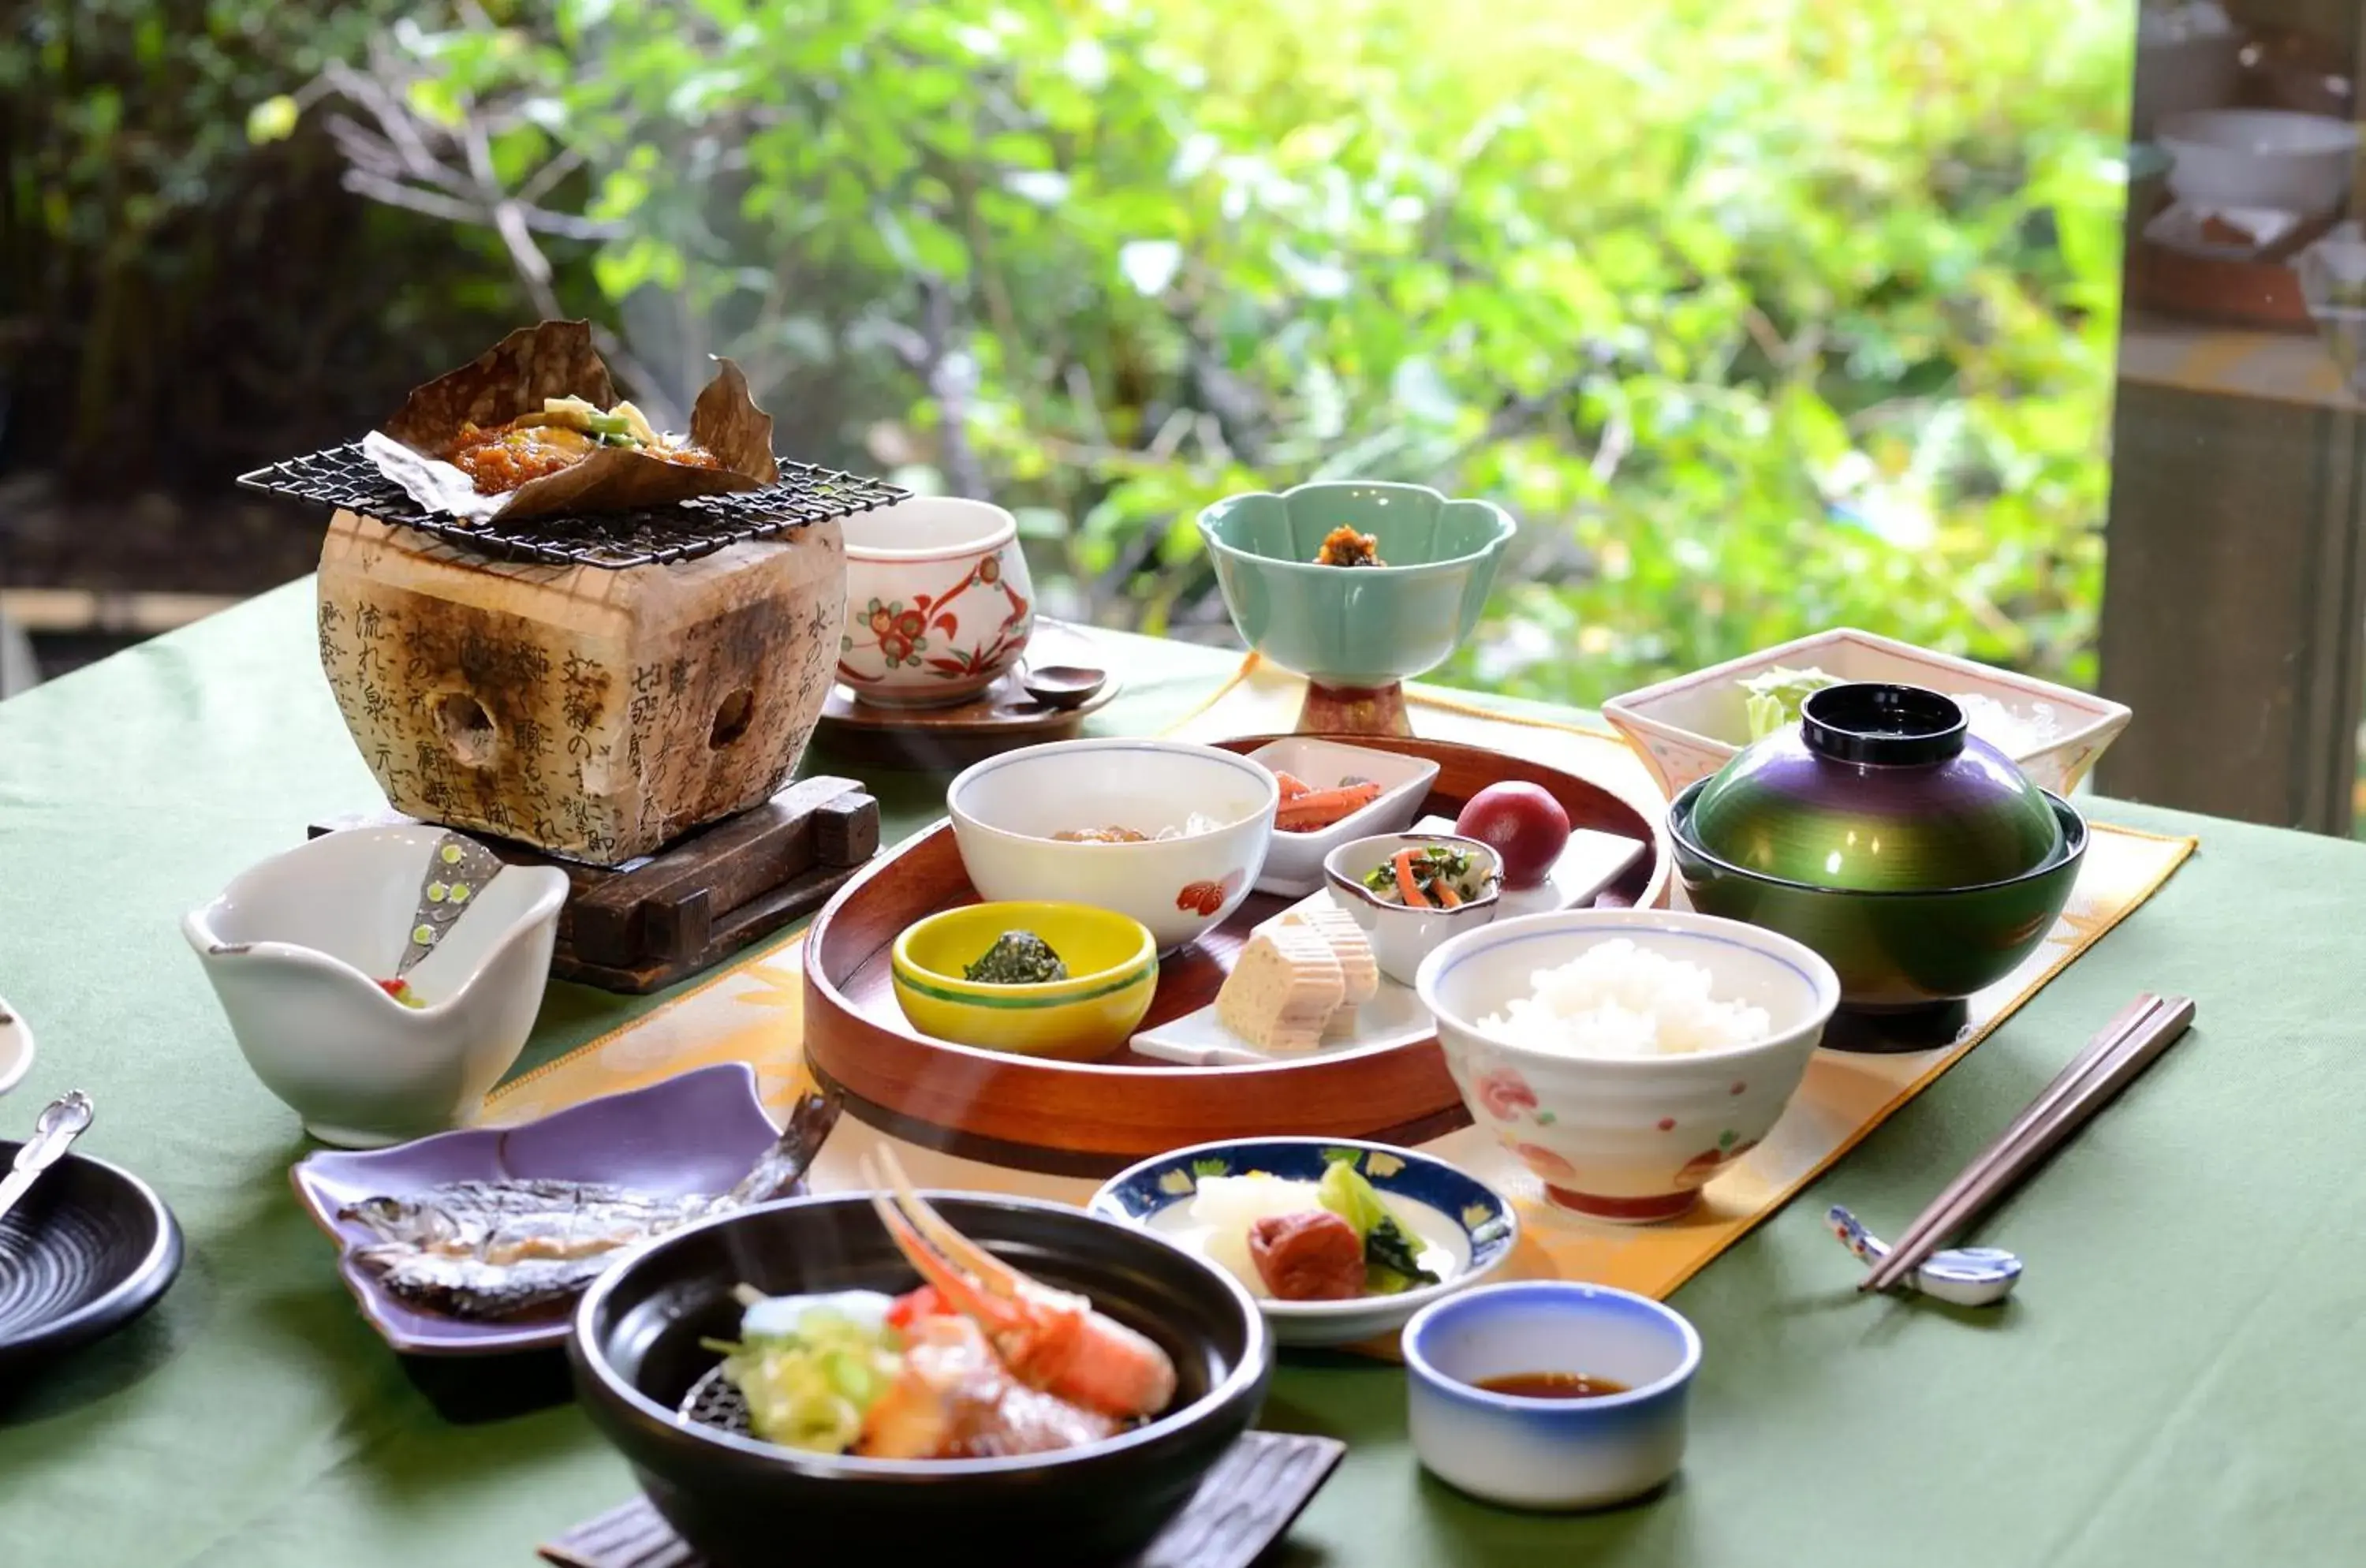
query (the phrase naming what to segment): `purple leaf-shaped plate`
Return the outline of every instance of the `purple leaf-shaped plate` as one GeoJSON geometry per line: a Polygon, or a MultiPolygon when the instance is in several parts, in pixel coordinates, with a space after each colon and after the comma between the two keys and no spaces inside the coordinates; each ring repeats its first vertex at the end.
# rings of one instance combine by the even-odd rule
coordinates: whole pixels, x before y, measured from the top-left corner
{"type": "Polygon", "coordinates": [[[603,1181],[662,1195],[719,1193],[731,1190],[780,1135],[760,1100],[754,1070],[744,1063],[701,1067],[640,1089],[594,1100],[520,1126],[449,1132],[379,1151],[318,1151],[291,1167],[290,1179],[310,1216],[340,1247],[339,1272],[371,1325],[398,1352],[430,1357],[485,1356],[560,1347],[569,1334],[572,1306],[563,1304],[499,1322],[476,1322],[413,1309],[391,1297],[354,1258],[355,1250],[374,1239],[361,1225],[337,1219],[340,1211],[367,1198],[407,1194],[439,1183],[467,1179],[549,1179],[603,1181]]]}

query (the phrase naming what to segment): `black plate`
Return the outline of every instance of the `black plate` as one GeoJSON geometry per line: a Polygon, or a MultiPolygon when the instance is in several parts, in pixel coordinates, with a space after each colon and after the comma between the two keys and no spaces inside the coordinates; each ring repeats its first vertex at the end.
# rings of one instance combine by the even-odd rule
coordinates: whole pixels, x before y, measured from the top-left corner
{"type": "Polygon", "coordinates": [[[586,1293],[569,1343],[579,1393],[597,1427],[625,1454],[656,1510],[714,1568],[772,1568],[775,1564],[957,1562],[966,1568],[1043,1568],[1121,1563],[1156,1537],[1255,1419],[1270,1373],[1270,1342],[1256,1304],[1230,1277],[1150,1232],[1061,1205],[981,1196],[940,1198],[937,1205],[954,1227],[1046,1285],[1087,1295],[1098,1309],[1157,1341],[1177,1365],[1179,1387],[1167,1415],[1100,1444],[1020,1459],[896,1463],[800,1454],[679,1418],[684,1396],[720,1359],[701,1340],[735,1337],[739,1313],[728,1292],[741,1280],[772,1295],[856,1288],[899,1292],[917,1282],[863,1196],[793,1199],[736,1213],[672,1234],[622,1262],[586,1293]]]}
{"type": "MultiPolygon", "coordinates": [[[[181,1266],[184,1241],[171,1212],[146,1183],[105,1161],[70,1154],[44,1173],[0,1222],[0,1374],[12,1373],[119,1328],[147,1310],[170,1287],[181,1266]]],[[[0,1139],[0,1174],[5,1174],[21,1144],[0,1139]]]]}

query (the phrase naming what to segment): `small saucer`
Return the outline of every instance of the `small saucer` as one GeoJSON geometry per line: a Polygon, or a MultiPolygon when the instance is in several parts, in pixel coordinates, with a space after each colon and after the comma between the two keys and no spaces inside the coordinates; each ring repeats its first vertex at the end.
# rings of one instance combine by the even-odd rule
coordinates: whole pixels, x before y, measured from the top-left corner
{"type": "MultiPolygon", "coordinates": [[[[170,1210],[145,1182],[106,1161],[70,1152],[35,1183],[0,1223],[0,1377],[47,1364],[69,1349],[114,1332],[146,1312],[169,1288],[179,1271],[184,1251],[182,1234],[170,1210]]],[[[0,1170],[14,1159],[20,1145],[0,1139],[0,1170]]]]}
{"type": "MultiPolygon", "coordinates": [[[[834,686],[817,726],[816,743],[855,763],[906,769],[952,770],[1015,748],[1074,738],[1088,716],[1113,701],[1122,683],[1114,670],[1095,694],[1078,705],[1059,708],[1028,695],[1016,667],[967,703],[935,708],[892,707],[864,704],[844,682],[834,686]]],[[[1096,641],[1086,630],[1061,623],[1039,620],[1026,649],[1026,660],[1039,664],[1110,668],[1096,641]]]]}

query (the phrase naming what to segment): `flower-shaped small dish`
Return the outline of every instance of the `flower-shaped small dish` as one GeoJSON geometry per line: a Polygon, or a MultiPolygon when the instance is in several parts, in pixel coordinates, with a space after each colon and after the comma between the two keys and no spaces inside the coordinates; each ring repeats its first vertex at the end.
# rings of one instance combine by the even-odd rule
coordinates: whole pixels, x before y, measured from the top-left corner
{"type": "Polygon", "coordinates": [[[1570,1511],[1611,1506],[1649,1494],[1675,1475],[1684,1454],[1689,1389],[1701,1359],[1700,1337],[1686,1318],[1656,1301],[1607,1287],[1549,1280],[1487,1286],[1446,1299],[1418,1313],[1404,1333],[1409,1434],[1423,1467],[1462,1492],[1511,1507],[1570,1511]],[[1533,1396],[1481,1386],[1503,1379],[1523,1382],[1553,1375],[1618,1386],[1590,1397],[1533,1396]]]}
{"type": "Polygon", "coordinates": [[[1641,757],[1671,798],[1690,784],[1712,776],[1752,739],[1745,682],[1778,670],[1820,671],[1836,681],[1914,685],[1949,695],[1966,709],[1971,733],[2000,750],[2041,788],[2067,796],[2131,720],[2130,708],[2083,692],[1846,627],[1808,637],[1611,699],[1604,705],[1603,715],[1641,757]]]}
{"type": "Polygon", "coordinates": [[[1345,1140],[1260,1138],[1213,1142],[1173,1151],[1139,1163],[1105,1182],[1089,1201],[1091,1211],[1142,1225],[1188,1248],[1236,1278],[1255,1297],[1279,1346],[1318,1347],[1353,1344],[1395,1333],[1427,1304],[1480,1281],[1501,1266],[1516,1247],[1519,1226],[1515,1209],[1502,1195],[1457,1166],[1427,1155],[1390,1145],[1345,1140]],[[1340,1300],[1290,1301],[1275,1299],[1247,1255],[1245,1238],[1194,1213],[1200,1181],[1265,1174],[1291,1183],[1317,1184],[1333,1162],[1350,1162],[1380,1196],[1396,1221],[1411,1231],[1423,1266],[1440,1277],[1438,1283],[1389,1294],[1340,1300]]]}
{"type": "MultiPolygon", "coordinates": [[[[1415,980],[1418,998],[1434,1015],[1447,1064],[1474,1120],[1538,1179],[1549,1201],[1593,1219],[1646,1224],[1677,1218],[1696,1205],[1702,1187],[1768,1135],[1794,1097],[1842,993],[1833,967],[1804,944],[1774,932],[1711,916],[1660,910],[1588,909],[1507,919],[1450,939],[1425,960],[1415,980]],[[1649,979],[1654,958],[1706,971],[1708,1000],[1763,1010],[1763,1036],[1740,1046],[1643,1055],[1582,1055],[1576,1026],[1563,1010],[1558,1034],[1491,1021],[1536,994],[1540,973],[1561,969],[1594,948],[1616,942],[1631,944],[1619,987],[1673,985],[1674,971],[1649,979]]],[[[1621,994],[1622,1010],[1651,1006],[1659,999],[1621,994]]],[[[1583,1004],[1606,1012],[1598,998],[1583,1004]]]]}
{"type": "Polygon", "coordinates": [[[1369,804],[1324,827],[1296,831],[1288,828],[1286,809],[1278,823],[1256,891],[1291,897],[1301,897],[1324,886],[1324,858],[1342,844],[1369,835],[1403,831],[1410,826],[1441,770],[1433,759],[1351,746],[1310,736],[1284,737],[1248,754],[1278,775],[1285,773],[1321,793],[1363,781],[1378,785],[1380,793],[1369,804]]]}
{"type": "Polygon", "coordinates": [[[1156,943],[1146,927],[1130,917],[1080,904],[1003,902],[964,906],[925,918],[899,933],[891,951],[892,986],[898,1002],[913,1027],[932,1037],[982,1048],[1064,1060],[1094,1060],[1121,1049],[1151,1005],[1158,979],[1156,943]],[[983,960],[1004,938],[1031,933],[1065,966],[1066,977],[1044,982],[999,984],[966,978],[966,969],[983,960]]]}
{"type": "Polygon", "coordinates": [[[1502,863],[1493,849],[1477,840],[1451,834],[1387,833],[1352,840],[1330,852],[1323,865],[1330,897],[1355,919],[1371,942],[1375,960],[1382,974],[1401,986],[1411,986],[1423,960],[1451,936],[1488,924],[1499,913],[1502,863]],[[1461,886],[1474,893],[1451,906],[1411,904],[1400,889],[1394,865],[1409,851],[1418,857],[1433,852],[1459,857],[1467,869],[1461,886]],[[1375,875],[1386,876],[1391,890],[1377,890],[1369,885],[1375,875]]]}
{"type": "Polygon", "coordinates": [[[219,897],[183,919],[183,933],[203,965],[251,1069],[323,1142],[345,1147],[379,1147],[465,1124],[523,1051],[543,999],[569,877],[555,867],[503,866],[479,844],[428,824],[350,829],[314,839],[242,873],[219,897]]]}
{"type": "Polygon", "coordinates": [[[781,1136],[763,1110],[753,1069],[742,1062],[698,1068],[637,1090],[598,1099],[513,1128],[473,1128],[370,1152],[314,1152],[290,1168],[290,1179],[310,1217],[340,1248],[339,1273],[370,1324],[397,1352],[431,1357],[484,1356],[560,1347],[568,1339],[571,1304],[501,1321],[468,1320],[414,1308],[393,1296],[355,1254],[380,1238],[340,1212],[372,1198],[402,1196],[449,1182],[543,1179],[603,1182],[656,1196],[721,1194],[736,1186],[781,1136]]]}
{"type": "Polygon", "coordinates": [[[1354,481],[1304,484],[1282,493],[1253,492],[1229,497],[1205,509],[1198,520],[1229,611],[1242,637],[1261,655],[1309,680],[1309,691],[1297,728],[1301,732],[1410,734],[1401,684],[1442,664],[1475,629],[1515,524],[1501,507],[1480,500],[1450,500],[1433,490],[1414,485],[1354,481]],[[1343,527],[1371,538],[1381,564],[1346,567],[1316,563],[1329,536],[1343,527]]]}
{"type": "Polygon", "coordinates": [[[0,1094],[5,1094],[17,1085],[29,1071],[35,1058],[34,1038],[30,1028],[4,998],[0,998],[0,1094]]]}
{"type": "Polygon", "coordinates": [[[983,900],[1085,904],[1128,916],[1149,929],[1163,953],[1179,950],[1222,921],[1247,897],[1268,853],[1279,790],[1272,772],[1239,753],[1186,742],[1101,738],[1022,748],[977,763],[955,777],[946,795],[963,869],[983,900]],[[1131,841],[1062,841],[1056,835],[1115,829],[1143,836],[1131,841]]]}

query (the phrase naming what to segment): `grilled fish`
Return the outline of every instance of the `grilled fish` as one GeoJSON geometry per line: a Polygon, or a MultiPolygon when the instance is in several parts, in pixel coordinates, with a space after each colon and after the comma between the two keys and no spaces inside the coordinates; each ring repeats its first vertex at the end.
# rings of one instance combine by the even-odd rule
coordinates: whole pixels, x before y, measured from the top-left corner
{"type": "Polygon", "coordinates": [[[729,1192],[713,1195],[656,1195],[606,1183],[543,1179],[505,1181],[467,1180],[441,1184],[400,1196],[376,1196],[342,1208],[339,1218],[363,1225],[376,1239],[353,1255],[395,1298],[415,1307],[477,1321],[511,1317],[577,1296],[626,1248],[707,1217],[784,1195],[797,1184],[834,1126],[839,1110],[835,1097],[811,1095],[794,1107],[780,1138],[729,1192]]]}

